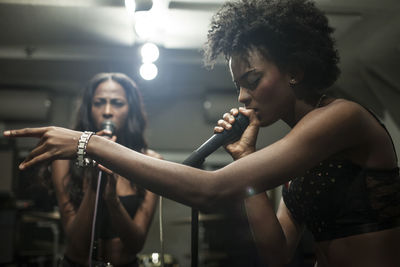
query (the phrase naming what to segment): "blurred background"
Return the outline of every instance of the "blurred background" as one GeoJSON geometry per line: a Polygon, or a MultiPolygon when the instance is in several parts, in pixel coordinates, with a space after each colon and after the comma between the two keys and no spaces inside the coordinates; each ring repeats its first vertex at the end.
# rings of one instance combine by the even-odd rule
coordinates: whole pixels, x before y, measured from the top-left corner
{"type": "MultiPolygon", "coordinates": [[[[89,78],[99,72],[123,72],[135,80],[141,89],[148,115],[149,124],[146,134],[151,148],[161,154],[166,160],[181,162],[213,133],[213,127],[224,112],[238,105],[236,92],[225,63],[221,61],[210,71],[203,68],[200,50],[205,40],[211,16],[223,4],[222,0],[0,0],[0,130],[48,125],[72,127],[77,96],[89,78]],[[149,61],[140,54],[145,43],[152,43],[157,47],[158,55],[149,61]]],[[[372,109],[385,123],[392,135],[396,148],[400,148],[400,8],[399,0],[316,0],[317,5],[325,11],[334,29],[341,60],[342,75],[330,90],[332,94],[354,100],[372,109]]],[[[0,247],[0,265],[21,266],[52,266],[63,252],[64,240],[54,195],[35,182],[36,170],[18,171],[17,166],[38,141],[31,139],[8,140],[0,137],[0,233],[3,238],[0,247]]],[[[223,266],[224,258],[230,257],[224,250],[239,226],[220,214],[201,214],[199,230],[199,254],[201,266],[223,266]]],[[[190,266],[190,208],[164,198],[162,223],[164,230],[165,250],[182,266],[190,266]]],[[[280,122],[262,130],[257,145],[262,147],[275,141],[288,132],[287,126],[280,122]]],[[[158,210],[143,252],[145,256],[160,251],[158,210]]],[[[306,266],[312,259],[312,239],[306,235],[298,252],[297,266],[306,266]]],[[[204,169],[219,168],[231,162],[231,158],[220,149],[206,159],[204,169]]],[[[277,203],[281,193],[279,188],[268,192],[277,203]]]]}

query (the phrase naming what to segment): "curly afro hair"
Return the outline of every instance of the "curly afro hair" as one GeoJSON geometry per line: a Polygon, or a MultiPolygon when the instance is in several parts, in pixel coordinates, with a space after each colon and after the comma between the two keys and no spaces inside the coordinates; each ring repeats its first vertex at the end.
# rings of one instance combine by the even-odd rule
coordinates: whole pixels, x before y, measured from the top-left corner
{"type": "Polygon", "coordinates": [[[266,58],[274,62],[281,71],[301,70],[305,73],[301,84],[303,88],[307,88],[319,93],[333,84],[339,76],[340,71],[337,65],[339,61],[339,56],[335,46],[335,42],[331,35],[334,29],[328,25],[328,20],[324,13],[316,7],[314,3],[308,0],[241,0],[226,2],[212,18],[207,41],[204,46],[203,52],[205,65],[212,68],[219,55],[223,55],[227,61],[234,54],[239,54],[246,57],[251,49],[256,48],[266,58]]]}

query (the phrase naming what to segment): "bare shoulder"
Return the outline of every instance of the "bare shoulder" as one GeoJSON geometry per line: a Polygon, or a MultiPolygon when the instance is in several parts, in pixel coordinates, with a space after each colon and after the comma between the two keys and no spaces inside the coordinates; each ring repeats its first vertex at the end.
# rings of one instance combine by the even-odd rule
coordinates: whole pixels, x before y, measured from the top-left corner
{"type": "Polygon", "coordinates": [[[145,155],[159,159],[163,159],[163,157],[158,153],[153,150],[149,149],[145,149],[147,150],[143,151],[143,155],[144,153],[145,155]]]}
{"type": "Polygon", "coordinates": [[[369,114],[367,110],[364,107],[357,103],[356,102],[344,99],[339,98],[337,99],[333,99],[330,103],[320,109],[324,109],[324,108],[328,110],[331,109],[344,109],[344,111],[348,112],[352,112],[353,114],[357,114],[361,115],[363,113],[369,114]]]}
{"type": "Polygon", "coordinates": [[[300,121],[298,126],[302,127],[306,126],[310,126],[314,129],[319,130],[324,132],[329,131],[333,133],[346,132],[352,134],[362,133],[365,130],[378,125],[376,119],[361,105],[352,101],[341,99],[335,99],[330,103],[323,107],[314,110],[310,112],[300,121]]]}
{"type": "Polygon", "coordinates": [[[317,113],[323,117],[331,117],[341,121],[345,122],[349,120],[354,122],[354,120],[357,121],[367,119],[371,116],[369,112],[363,107],[359,104],[355,102],[343,99],[335,99],[330,103],[323,107],[316,110],[311,113],[317,113]]]}
{"type": "Polygon", "coordinates": [[[306,114],[293,128],[285,138],[286,141],[295,147],[300,151],[307,151],[314,153],[316,157],[322,158],[326,158],[349,149],[353,149],[370,143],[373,138],[371,132],[377,128],[376,125],[379,125],[366,109],[354,102],[342,99],[334,99],[328,104],[320,108],[315,109],[306,114]]]}
{"type": "Polygon", "coordinates": [[[374,116],[364,107],[357,103],[348,100],[340,99],[336,99],[324,107],[316,109],[310,112],[296,125],[295,136],[306,144],[311,145],[316,145],[328,151],[330,155],[338,153],[358,164],[373,168],[386,168],[393,165],[396,159],[390,137],[384,128],[374,116]]]}

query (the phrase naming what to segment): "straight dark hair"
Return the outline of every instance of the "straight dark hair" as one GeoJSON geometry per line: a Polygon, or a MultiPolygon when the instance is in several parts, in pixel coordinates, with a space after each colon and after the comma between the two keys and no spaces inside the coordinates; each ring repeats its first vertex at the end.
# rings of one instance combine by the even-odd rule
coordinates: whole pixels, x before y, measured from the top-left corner
{"type": "MultiPolygon", "coordinates": [[[[146,114],[144,108],[142,97],[136,83],[126,75],[122,73],[99,73],[89,80],[80,97],[74,129],[80,131],[91,131],[95,132],[99,131],[93,121],[91,112],[93,97],[97,88],[100,84],[109,80],[115,81],[124,88],[129,108],[127,120],[124,124],[117,137],[117,142],[122,145],[139,152],[145,152],[148,147],[144,134],[147,122],[146,114]]],[[[71,202],[75,208],[78,208],[83,198],[82,177],[96,177],[97,170],[95,168],[81,169],[77,168],[74,162],[70,162],[70,170],[71,178],[67,185],[70,196],[71,202]]],[[[143,200],[145,193],[145,189],[136,186],[139,197],[143,200]]]]}

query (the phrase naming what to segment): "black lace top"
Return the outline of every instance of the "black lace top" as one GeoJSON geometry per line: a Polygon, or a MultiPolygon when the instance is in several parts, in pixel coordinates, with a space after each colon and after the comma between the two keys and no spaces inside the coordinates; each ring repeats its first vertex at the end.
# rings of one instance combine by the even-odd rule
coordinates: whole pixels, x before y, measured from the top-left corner
{"type": "Polygon", "coordinates": [[[317,241],[329,240],[347,236],[376,231],[400,226],[400,183],[399,168],[388,170],[378,170],[364,169],[348,160],[326,160],[310,170],[304,176],[294,178],[289,185],[283,187],[282,194],[286,205],[295,219],[300,223],[305,223],[317,241]]]}

